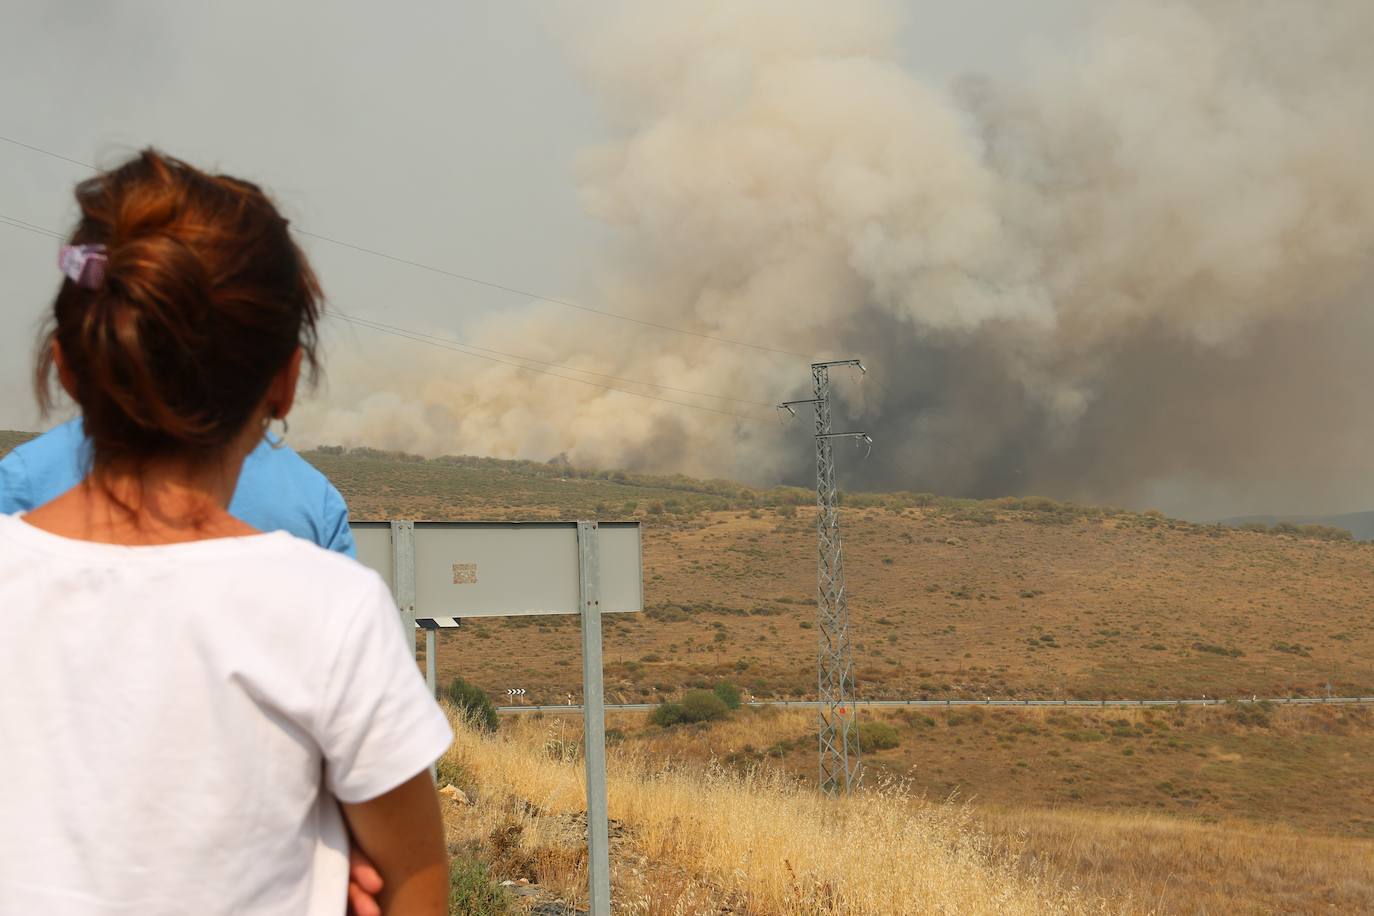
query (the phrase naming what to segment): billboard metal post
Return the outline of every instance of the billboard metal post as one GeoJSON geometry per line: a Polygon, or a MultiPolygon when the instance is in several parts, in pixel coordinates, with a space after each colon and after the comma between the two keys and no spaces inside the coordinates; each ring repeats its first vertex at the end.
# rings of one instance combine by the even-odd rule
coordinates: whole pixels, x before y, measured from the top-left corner
{"type": "Polygon", "coordinates": [[[352,522],[360,562],[376,571],[392,589],[414,652],[414,627],[426,629],[426,678],[432,692],[436,687],[437,629],[457,627],[462,617],[498,617],[555,614],[580,615],[583,661],[584,766],[586,776],[589,916],[610,916],[611,904],[605,738],[602,614],[643,611],[642,536],[638,522],[508,521],[352,522]]]}
{"type": "Polygon", "coordinates": [[[436,629],[426,629],[425,634],[426,669],[426,682],[431,696],[437,696],[436,669],[436,629]]]}
{"type": "Polygon", "coordinates": [[[577,531],[584,688],[583,707],[589,865],[589,916],[610,916],[609,839],[607,801],[602,644],[600,593],[600,559],[598,523],[579,521],[577,531]]]}
{"type": "Polygon", "coordinates": [[[400,612],[403,633],[412,654],[414,650],[415,636],[415,565],[414,522],[406,520],[390,522],[392,558],[393,593],[400,612]]]}
{"type": "Polygon", "coordinates": [[[437,689],[436,669],[437,665],[437,632],[441,630],[459,628],[459,618],[451,617],[437,617],[417,616],[415,620],[416,626],[425,631],[426,675],[426,682],[431,694],[437,698],[438,694],[437,689]]]}

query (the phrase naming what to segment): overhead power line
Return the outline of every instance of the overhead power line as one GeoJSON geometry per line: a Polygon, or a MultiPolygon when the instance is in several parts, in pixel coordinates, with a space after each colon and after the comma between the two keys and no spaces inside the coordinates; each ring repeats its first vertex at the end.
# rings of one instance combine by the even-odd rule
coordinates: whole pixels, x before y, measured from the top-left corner
{"type": "Polygon", "coordinates": [[[543,295],[448,270],[297,228],[299,234],[403,264],[478,285],[593,314],[720,343],[809,360],[809,355],[797,352],[691,330],[579,304],[568,300],[543,295]]]}
{"type": "MultiPolygon", "coordinates": [[[[625,389],[551,371],[552,367],[645,386],[756,406],[769,406],[760,402],[679,388],[615,376],[538,360],[484,347],[479,347],[329,310],[327,316],[369,329],[531,372],[548,375],[596,388],[710,413],[756,422],[762,418],[732,411],[710,407],[625,389]]],[[[66,238],[63,234],[0,213],[0,224],[59,240],[66,238]]]]}
{"type": "Polygon", "coordinates": [[[61,233],[12,217],[0,215],[0,221],[10,225],[15,228],[24,229],[59,240],[63,240],[66,238],[61,233]]]}
{"type": "Polygon", "coordinates": [[[90,163],[68,157],[47,149],[42,148],[8,137],[0,137],[5,142],[76,165],[82,166],[95,171],[97,167],[90,163]]]}
{"type": "MultiPolygon", "coordinates": [[[[294,228],[299,234],[331,244],[473,284],[609,318],[720,343],[781,355],[810,359],[808,354],[693,330],[581,304],[569,300],[540,294],[402,257],[379,250],[306,230],[298,226],[294,228]]],[[[0,140],[19,147],[93,170],[98,170],[95,165],[5,136],[0,136],[0,140]]]]}

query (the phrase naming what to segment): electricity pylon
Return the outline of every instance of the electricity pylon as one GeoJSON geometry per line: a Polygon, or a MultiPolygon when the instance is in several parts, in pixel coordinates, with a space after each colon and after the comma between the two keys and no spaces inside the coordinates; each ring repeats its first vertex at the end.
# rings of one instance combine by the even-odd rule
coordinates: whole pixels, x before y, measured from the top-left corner
{"type": "Polygon", "coordinates": [[[784,402],[778,406],[795,416],[794,406],[804,404],[814,405],[817,483],[818,577],[818,692],[819,788],[827,795],[850,794],[861,781],[861,760],[854,706],[855,683],[844,574],[832,444],[835,439],[851,439],[871,445],[873,440],[864,432],[832,432],[828,370],[834,366],[852,366],[866,372],[858,358],[812,363],[814,399],[784,402]]]}

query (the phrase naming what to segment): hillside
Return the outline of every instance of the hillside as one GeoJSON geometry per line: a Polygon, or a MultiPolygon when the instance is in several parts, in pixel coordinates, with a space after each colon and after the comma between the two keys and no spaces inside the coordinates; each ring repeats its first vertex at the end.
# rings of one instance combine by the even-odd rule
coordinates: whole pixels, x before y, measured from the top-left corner
{"type": "MultiPolygon", "coordinates": [[[[1374,544],[1193,524],[1145,513],[1079,508],[1041,499],[976,502],[910,494],[860,494],[849,498],[843,524],[860,693],[869,697],[1223,697],[1334,693],[1374,693],[1374,626],[1366,611],[1374,597],[1374,544]]],[[[310,455],[336,481],[360,517],[634,516],[645,523],[646,614],[604,618],[608,700],[653,702],[722,680],[734,680],[758,698],[815,696],[815,531],[809,491],[762,491],[716,483],[578,473],[565,467],[463,459],[423,462],[369,455],[310,455]]],[[[903,779],[920,796],[970,799],[1010,836],[1026,810],[1052,806],[1063,812],[1047,830],[1096,832],[1100,811],[1248,822],[1328,836],[1373,837],[1374,721],[1366,711],[1284,710],[1247,719],[1235,711],[1032,711],[874,712],[898,731],[900,747],[868,756],[875,779],[903,779]]],[[[499,697],[512,686],[527,689],[527,702],[557,702],[580,692],[579,642],[574,619],[551,617],[475,621],[441,636],[437,661],[441,682],[459,674],[499,697]]],[[[804,779],[815,778],[814,713],[798,712],[748,720],[725,730],[662,732],[636,713],[611,717],[628,750],[651,760],[777,767],[804,779]]],[[[1079,846],[1026,840],[1038,854],[1063,860],[1070,869],[1127,868],[1132,841],[1104,826],[1102,861],[1074,862],[1079,846]]],[[[1280,858],[1247,826],[1207,835],[1227,856],[1280,858]]],[[[1158,892],[1178,864],[1160,839],[1158,892]]],[[[1173,829],[1163,822],[1120,828],[1168,837],[1173,829]]],[[[1107,889],[1121,877],[1115,872],[1075,877],[1107,889]]],[[[1240,880],[1236,899],[1258,899],[1260,886],[1240,880]]]]}
{"type": "MultiPolygon", "coordinates": [[[[848,580],[861,690],[870,697],[1149,697],[1285,695],[1374,692],[1374,630],[1366,612],[1374,596],[1374,544],[1186,523],[1147,513],[1080,508],[1040,499],[977,501],[940,499],[923,494],[859,494],[849,496],[843,516],[848,580]]],[[[606,627],[608,683],[614,699],[648,700],[688,683],[730,673],[759,696],[807,696],[814,692],[814,513],[806,490],[756,490],[727,483],[575,472],[562,467],[481,459],[405,460],[371,453],[355,456],[309,455],[335,481],[359,518],[635,517],[645,521],[646,614],[614,618],[606,627]]],[[[477,622],[445,644],[439,670],[464,675],[493,691],[524,686],[534,699],[558,699],[579,684],[573,621],[551,618],[477,622]]]]}

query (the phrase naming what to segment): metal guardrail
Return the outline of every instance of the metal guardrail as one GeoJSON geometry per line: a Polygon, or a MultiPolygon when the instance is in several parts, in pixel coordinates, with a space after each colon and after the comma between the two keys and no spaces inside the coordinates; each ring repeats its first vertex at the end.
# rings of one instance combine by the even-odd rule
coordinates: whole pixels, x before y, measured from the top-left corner
{"type": "MultiPolygon", "coordinates": [[[[1123,699],[1079,700],[1075,699],[1045,700],[988,699],[982,700],[960,699],[857,700],[852,704],[857,707],[914,708],[992,707],[1001,708],[1062,707],[1109,708],[1195,706],[1221,706],[1231,702],[1242,704],[1307,705],[1374,704],[1374,697],[1311,697],[1265,698],[1253,697],[1228,699],[1210,698],[1184,699],[1123,699]]],[[[582,710],[580,705],[555,704],[549,705],[496,706],[497,713],[556,712],[576,712],[582,710]]],[[[816,708],[818,700],[768,700],[745,702],[742,706],[759,707],[769,706],[799,708],[816,708]]],[[[656,703],[635,703],[631,704],[605,704],[606,711],[647,711],[656,708],[656,703]]]]}

